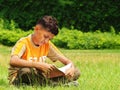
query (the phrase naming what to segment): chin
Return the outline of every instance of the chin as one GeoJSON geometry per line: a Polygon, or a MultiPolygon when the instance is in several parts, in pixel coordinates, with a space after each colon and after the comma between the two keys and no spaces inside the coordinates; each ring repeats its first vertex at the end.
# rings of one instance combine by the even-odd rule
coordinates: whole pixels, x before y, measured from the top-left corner
{"type": "Polygon", "coordinates": [[[45,43],[41,43],[41,44],[38,45],[40,46],[45,45],[43,44],[45,43]]]}

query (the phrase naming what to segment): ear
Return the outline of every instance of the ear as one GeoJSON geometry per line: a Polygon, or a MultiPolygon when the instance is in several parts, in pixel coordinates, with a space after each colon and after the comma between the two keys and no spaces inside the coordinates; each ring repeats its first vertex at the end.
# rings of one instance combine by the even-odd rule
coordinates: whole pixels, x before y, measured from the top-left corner
{"type": "Polygon", "coordinates": [[[39,24],[38,26],[37,24],[34,28],[34,30],[39,30],[40,28],[39,24]]]}

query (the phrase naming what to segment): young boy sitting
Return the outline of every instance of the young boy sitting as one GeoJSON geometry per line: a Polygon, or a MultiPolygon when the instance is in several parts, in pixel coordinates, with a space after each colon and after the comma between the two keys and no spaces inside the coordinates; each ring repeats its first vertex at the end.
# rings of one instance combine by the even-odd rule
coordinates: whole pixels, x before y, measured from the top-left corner
{"type": "Polygon", "coordinates": [[[34,28],[34,33],[29,35],[29,36],[21,38],[22,39],[18,40],[14,47],[13,47],[11,55],[9,73],[9,77],[8,77],[10,84],[17,85],[25,84],[30,85],[32,85],[36,83],[40,85],[44,85],[54,83],[54,82],[59,83],[59,82],[64,83],[68,82],[75,81],[78,79],[80,74],[78,69],[76,69],[71,60],[70,60],[60,53],[59,51],[51,41],[50,43],[51,38],[52,40],[54,36],[58,34],[58,26],[57,21],[54,17],[50,16],[45,16],[39,20],[34,28]],[[46,57],[47,57],[54,62],[57,60],[58,60],[64,64],[65,65],[67,65],[71,63],[71,67],[65,72],[65,75],[59,75],[56,77],[46,77],[48,76],[50,72],[56,72],[56,68],[53,64],[49,64],[45,62],[46,57]]]}

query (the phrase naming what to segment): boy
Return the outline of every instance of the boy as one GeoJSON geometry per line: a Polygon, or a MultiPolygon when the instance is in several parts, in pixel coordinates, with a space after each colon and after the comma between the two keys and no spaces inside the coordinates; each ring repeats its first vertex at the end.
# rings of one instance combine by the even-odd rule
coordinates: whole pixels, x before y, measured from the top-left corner
{"type": "Polygon", "coordinates": [[[41,85],[51,84],[51,82],[61,82],[63,83],[77,80],[80,74],[79,75],[79,70],[75,68],[71,60],[70,60],[60,53],[56,47],[50,41],[54,36],[58,34],[58,26],[57,21],[54,17],[50,16],[45,16],[39,20],[38,21],[34,29],[34,33],[26,37],[20,39],[13,48],[12,50],[10,62],[9,75],[8,79],[9,79],[10,84],[17,85],[23,84],[32,85],[36,83],[36,82],[41,85]],[[46,57],[50,58],[54,63],[57,59],[65,65],[70,64],[71,62],[71,67],[66,71],[65,76],[61,75],[57,77],[53,78],[47,78],[47,76],[50,72],[54,72],[56,68],[55,66],[51,64],[45,63],[45,59],[46,57]]]}

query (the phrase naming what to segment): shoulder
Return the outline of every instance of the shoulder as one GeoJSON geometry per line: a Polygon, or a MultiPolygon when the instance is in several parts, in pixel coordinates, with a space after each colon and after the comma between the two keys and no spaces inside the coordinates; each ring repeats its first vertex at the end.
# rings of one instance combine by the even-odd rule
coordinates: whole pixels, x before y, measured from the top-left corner
{"type": "Polygon", "coordinates": [[[17,42],[18,43],[24,43],[25,44],[30,37],[30,35],[28,35],[28,36],[20,38],[17,42]]]}

